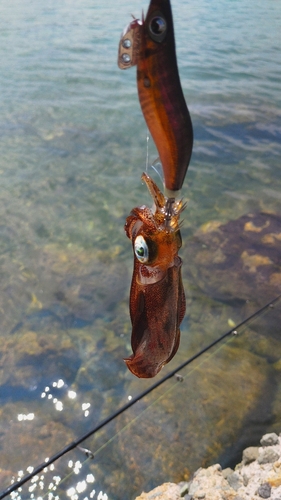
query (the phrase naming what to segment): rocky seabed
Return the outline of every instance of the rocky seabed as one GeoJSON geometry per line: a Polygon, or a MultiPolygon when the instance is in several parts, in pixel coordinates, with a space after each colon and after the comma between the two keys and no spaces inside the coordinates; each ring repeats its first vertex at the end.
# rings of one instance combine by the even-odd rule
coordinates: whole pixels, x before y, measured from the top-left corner
{"type": "Polygon", "coordinates": [[[236,466],[234,471],[230,468],[224,469],[218,464],[213,465],[205,469],[200,467],[195,473],[190,482],[182,482],[178,484],[172,483],[166,483],[154,489],[148,493],[143,493],[135,499],[138,500],[251,500],[259,500],[264,499],[281,500],[281,434],[271,433],[263,436],[260,441],[261,447],[250,447],[245,449],[242,456],[242,461],[236,466]]]}

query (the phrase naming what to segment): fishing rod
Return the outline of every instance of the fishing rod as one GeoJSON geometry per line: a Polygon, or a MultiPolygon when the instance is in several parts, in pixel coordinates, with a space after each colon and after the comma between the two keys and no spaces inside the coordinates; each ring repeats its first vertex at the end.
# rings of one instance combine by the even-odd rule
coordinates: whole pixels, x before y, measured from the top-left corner
{"type": "MultiPolygon", "coordinates": [[[[139,394],[108,417],[103,420],[95,427],[77,439],[70,443],[61,450],[33,469],[33,471],[12,484],[1,493],[0,494],[0,500],[4,499],[8,495],[15,491],[29,481],[35,476],[41,472],[47,467],[63,456],[67,453],[75,448],[80,448],[79,445],[88,438],[93,435],[131,407],[165,382],[173,377],[178,375],[178,372],[205,353],[228,336],[237,334],[237,330],[259,315],[268,308],[273,308],[274,304],[281,298],[281,293],[279,295],[246,318],[238,324],[203,348],[200,351],[189,358],[170,372],[141,393],[139,394]]],[[[94,454],[86,449],[82,449],[89,458],[94,458],[94,454]]],[[[181,381],[181,376],[177,378],[181,381]]]]}

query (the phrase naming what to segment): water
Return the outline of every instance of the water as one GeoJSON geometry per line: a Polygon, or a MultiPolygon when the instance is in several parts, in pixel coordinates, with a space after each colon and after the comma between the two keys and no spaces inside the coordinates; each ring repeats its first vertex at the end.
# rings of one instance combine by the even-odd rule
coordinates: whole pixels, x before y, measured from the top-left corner
{"type": "MultiPolygon", "coordinates": [[[[88,430],[152,382],[135,380],[121,359],[131,353],[128,302],[132,257],[130,244],[123,231],[124,220],[134,206],[152,202],[139,180],[146,163],[146,129],[137,98],[134,69],[122,72],[117,67],[117,50],[120,33],[133,14],[139,17],[148,4],[134,1],[107,2],[73,1],[47,2],[2,0],[0,7],[0,89],[0,208],[1,212],[0,235],[1,282],[0,305],[1,365],[0,373],[1,425],[1,487],[6,487],[18,472],[36,465],[88,430]]],[[[176,357],[162,373],[174,367],[276,294],[279,289],[280,262],[274,261],[274,286],[269,290],[262,274],[255,278],[245,271],[246,291],[241,288],[242,279],[226,297],[224,287],[235,280],[235,267],[232,275],[225,270],[225,283],[218,282],[217,268],[211,264],[203,273],[196,248],[199,227],[213,220],[223,224],[249,213],[269,212],[280,213],[281,189],[280,163],[281,143],[280,80],[280,7],[274,0],[265,2],[222,1],[193,3],[173,0],[173,8],[179,69],[183,88],[194,125],[194,150],[183,191],[187,204],[183,229],[184,282],[187,294],[187,315],[183,324],[181,346],[176,357]]],[[[135,470],[135,489],[128,493],[128,499],[163,480],[159,470],[161,450],[156,455],[154,475],[141,473],[141,465],[151,457],[149,450],[136,466],[138,450],[120,446],[105,448],[103,459],[94,466],[100,489],[111,498],[119,498],[116,489],[135,470]]],[[[267,377],[261,381],[262,394],[270,384],[275,388],[270,409],[250,429],[256,439],[257,430],[280,426],[277,409],[280,390],[276,381],[276,358],[260,339],[261,362],[267,377]]],[[[200,457],[202,463],[224,454],[222,450],[235,441],[258,404],[260,393],[250,385],[256,399],[237,423],[236,434],[229,436],[222,418],[210,417],[210,429],[223,429],[200,457]]],[[[170,413],[172,419],[162,423],[167,437],[180,418],[175,409],[183,397],[175,391],[174,400],[157,404],[156,420],[170,413]]],[[[178,462],[169,469],[169,456],[177,457],[178,450],[169,443],[164,470],[171,471],[170,481],[189,473],[178,462]]],[[[200,433],[191,419],[193,459],[187,467],[190,473],[198,465],[200,433]]],[[[261,337],[270,325],[273,332],[275,353],[279,353],[278,317],[275,322],[259,322],[261,337]]],[[[154,436],[153,418],[149,418],[148,436],[141,434],[146,442],[154,436]]],[[[152,163],[158,154],[149,140],[149,158],[152,163]]],[[[95,449],[111,436],[110,430],[94,444],[95,449]]],[[[249,349],[245,349],[250,371],[254,365],[249,349]]],[[[123,426],[119,424],[111,430],[116,433],[123,426]]]]}

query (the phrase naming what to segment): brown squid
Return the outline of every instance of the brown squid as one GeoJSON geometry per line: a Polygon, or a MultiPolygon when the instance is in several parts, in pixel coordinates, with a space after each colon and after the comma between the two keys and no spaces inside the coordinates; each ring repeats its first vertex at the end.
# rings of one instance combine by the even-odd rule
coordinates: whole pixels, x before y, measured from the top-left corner
{"type": "Polygon", "coordinates": [[[134,208],[126,221],[125,228],[126,234],[132,241],[134,252],[134,268],[131,286],[130,301],[130,312],[132,323],[132,335],[131,339],[133,355],[125,360],[128,367],[137,377],[146,378],[155,376],[160,370],[175,354],[178,348],[180,339],[180,331],[179,327],[185,313],[185,298],[181,275],[182,260],[178,255],[178,251],[181,246],[181,237],[179,227],[179,218],[184,206],[181,201],[167,205],[167,200],[149,176],[145,172],[142,176],[154,200],[154,208],[150,209],[145,206],[134,208]]]}

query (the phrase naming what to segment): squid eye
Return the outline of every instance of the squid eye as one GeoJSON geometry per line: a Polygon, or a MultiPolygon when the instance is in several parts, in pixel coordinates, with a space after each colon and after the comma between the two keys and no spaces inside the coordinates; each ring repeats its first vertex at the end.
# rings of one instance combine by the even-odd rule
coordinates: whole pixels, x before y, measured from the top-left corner
{"type": "Polygon", "coordinates": [[[150,20],[149,25],[149,32],[152,39],[157,42],[162,42],[166,35],[167,29],[167,24],[165,19],[161,16],[160,15],[156,15],[150,20]]]}
{"type": "Polygon", "coordinates": [[[142,263],[144,263],[148,261],[149,257],[149,252],[147,244],[143,236],[140,235],[136,237],[134,244],[134,248],[135,254],[138,260],[142,263]]]}

